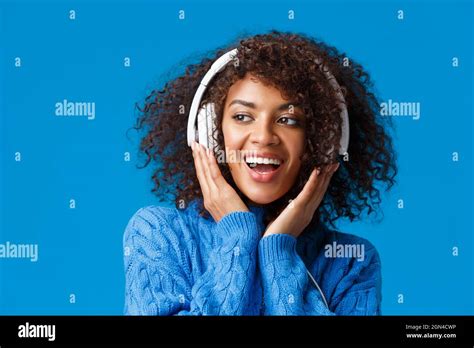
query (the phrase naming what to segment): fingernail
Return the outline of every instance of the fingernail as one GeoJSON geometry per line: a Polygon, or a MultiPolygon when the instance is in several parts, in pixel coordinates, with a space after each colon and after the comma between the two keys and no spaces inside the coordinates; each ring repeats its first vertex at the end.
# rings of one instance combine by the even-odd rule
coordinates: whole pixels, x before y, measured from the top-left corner
{"type": "Polygon", "coordinates": [[[316,175],[319,175],[320,173],[320,168],[316,168],[316,175]]]}

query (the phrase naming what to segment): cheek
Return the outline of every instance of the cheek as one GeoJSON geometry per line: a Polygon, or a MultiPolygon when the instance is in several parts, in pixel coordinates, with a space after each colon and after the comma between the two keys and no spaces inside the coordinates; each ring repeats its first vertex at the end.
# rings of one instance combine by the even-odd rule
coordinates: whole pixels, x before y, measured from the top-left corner
{"type": "Polygon", "coordinates": [[[287,179],[284,185],[286,189],[287,188],[292,186],[300,173],[301,167],[301,158],[303,155],[305,150],[304,141],[304,132],[299,134],[294,134],[286,139],[287,148],[289,156],[291,159],[290,165],[287,169],[287,179]]]}
{"type": "MultiPolygon", "coordinates": [[[[224,141],[224,148],[227,156],[231,156],[231,153],[228,151],[236,150],[240,149],[243,144],[243,136],[239,132],[239,130],[225,122],[223,122],[222,126],[222,130],[224,141]]],[[[238,163],[233,163],[231,160],[228,164],[229,167],[233,176],[235,175],[238,163]]],[[[234,180],[236,179],[234,176],[234,180]]]]}
{"type": "Polygon", "coordinates": [[[304,153],[305,149],[305,136],[303,132],[295,134],[293,134],[289,137],[286,140],[287,148],[291,158],[293,159],[295,164],[300,164],[300,159],[304,153]]]}
{"type": "Polygon", "coordinates": [[[226,148],[233,149],[237,149],[241,148],[244,140],[244,137],[239,130],[238,127],[234,127],[230,124],[227,122],[223,122],[222,126],[222,130],[224,139],[224,144],[226,148]]]}

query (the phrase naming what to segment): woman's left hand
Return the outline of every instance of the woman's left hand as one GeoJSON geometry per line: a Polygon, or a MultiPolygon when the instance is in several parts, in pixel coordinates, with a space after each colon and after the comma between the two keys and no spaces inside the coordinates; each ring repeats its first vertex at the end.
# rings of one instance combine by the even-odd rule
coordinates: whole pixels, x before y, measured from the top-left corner
{"type": "Polygon", "coordinates": [[[280,214],[276,219],[271,222],[264,233],[263,237],[273,234],[283,233],[298,237],[311,221],[316,210],[319,206],[327,189],[331,178],[333,174],[339,167],[339,163],[328,165],[320,172],[317,168],[313,170],[308,180],[300,193],[280,214]]]}

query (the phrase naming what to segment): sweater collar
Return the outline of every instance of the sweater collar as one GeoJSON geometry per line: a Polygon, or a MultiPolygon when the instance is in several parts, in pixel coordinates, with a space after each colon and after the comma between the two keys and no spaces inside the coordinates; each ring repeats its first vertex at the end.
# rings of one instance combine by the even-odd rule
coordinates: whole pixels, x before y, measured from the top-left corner
{"type": "MultiPolygon", "coordinates": [[[[308,227],[309,230],[298,238],[305,244],[307,244],[303,242],[311,241],[313,245],[317,245],[320,246],[323,241],[325,233],[328,233],[328,228],[324,224],[320,223],[315,223],[308,227]]],[[[264,223],[265,208],[259,205],[247,204],[250,212],[254,214],[258,225],[260,230],[263,231],[266,227],[264,223]]],[[[199,205],[195,200],[191,205],[197,210],[199,205]]],[[[211,219],[213,221],[212,216],[211,219]]]]}
{"type": "Polygon", "coordinates": [[[263,207],[257,205],[249,204],[248,207],[250,211],[250,212],[254,213],[257,218],[257,220],[262,220],[264,215],[264,213],[265,211],[263,207]]]}
{"type": "Polygon", "coordinates": [[[254,214],[256,219],[259,230],[263,231],[265,229],[264,220],[265,209],[261,206],[250,204],[248,204],[249,211],[254,214]]]}

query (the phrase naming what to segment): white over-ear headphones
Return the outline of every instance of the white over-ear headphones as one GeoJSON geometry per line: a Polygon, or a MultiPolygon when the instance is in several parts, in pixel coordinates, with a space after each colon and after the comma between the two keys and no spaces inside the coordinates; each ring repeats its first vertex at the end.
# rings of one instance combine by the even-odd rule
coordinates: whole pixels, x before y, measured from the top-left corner
{"type": "MultiPolygon", "coordinates": [[[[208,85],[215,75],[222,71],[229,62],[236,60],[238,49],[233,49],[220,57],[212,64],[209,70],[203,78],[194,96],[189,114],[187,130],[187,142],[189,147],[195,141],[201,144],[205,147],[214,150],[217,146],[215,137],[216,127],[215,121],[217,117],[215,111],[215,107],[213,103],[207,103],[199,108],[203,95],[206,90],[208,85]]],[[[334,89],[339,100],[339,105],[341,112],[342,126],[341,124],[342,135],[340,141],[339,155],[346,155],[349,142],[349,122],[348,113],[344,97],[340,86],[334,76],[326,67],[322,66],[321,69],[334,89]]],[[[315,62],[320,65],[320,59],[315,62]]]]}

